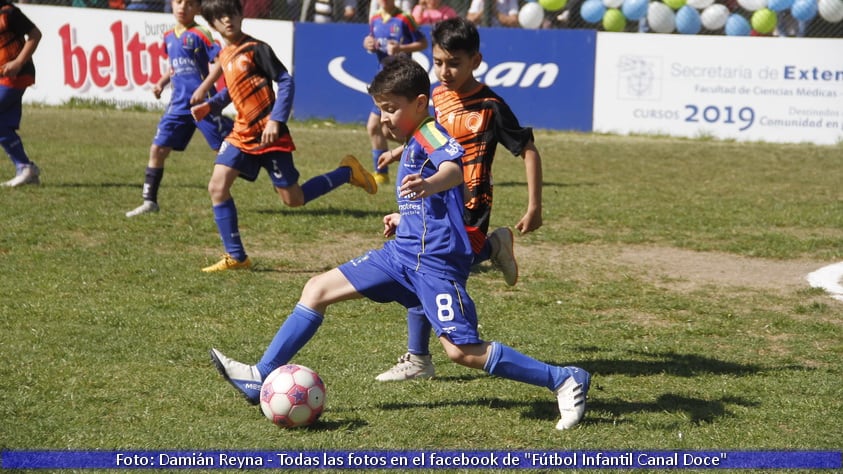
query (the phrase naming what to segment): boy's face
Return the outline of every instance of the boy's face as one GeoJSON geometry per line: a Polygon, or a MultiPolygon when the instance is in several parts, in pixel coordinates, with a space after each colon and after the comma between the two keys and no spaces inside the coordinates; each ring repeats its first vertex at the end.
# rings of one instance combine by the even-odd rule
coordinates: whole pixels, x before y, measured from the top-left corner
{"type": "Polygon", "coordinates": [[[219,18],[215,18],[211,26],[229,43],[236,43],[242,36],[242,32],[241,28],[242,24],[242,15],[238,14],[232,14],[230,15],[224,15],[219,18]]]}
{"type": "Polygon", "coordinates": [[[479,52],[472,54],[462,51],[456,51],[450,52],[443,49],[438,45],[434,45],[432,49],[433,63],[434,72],[438,80],[448,89],[460,93],[466,92],[474,87],[478,83],[473,75],[474,70],[479,66],[482,60],[482,56],[479,52]]]}
{"type": "Polygon", "coordinates": [[[387,127],[392,135],[399,140],[405,140],[411,136],[423,119],[427,117],[428,113],[428,97],[425,95],[420,95],[412,100],[393,94],[385,94],[373,96],[374,103],[381,111],[381,123],[387,127]]]}
{"type": "Polygon", "coordinates": [[[200,13],[200,6],[198,0],[172,0],[171,4],[174,17],[177,23],[184,26],[188,26],[192,24],[194,20],[194,17],[200,13]]]}

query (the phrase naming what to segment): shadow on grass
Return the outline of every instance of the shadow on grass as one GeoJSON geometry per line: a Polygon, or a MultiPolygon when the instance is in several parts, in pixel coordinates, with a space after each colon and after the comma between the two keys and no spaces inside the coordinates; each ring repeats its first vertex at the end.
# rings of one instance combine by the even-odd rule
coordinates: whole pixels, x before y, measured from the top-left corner
{"type": "MultiPolygon", "coordinates": [[[[579,362],[574,364],[582,367],[592,373],[599,374],[616,374],[632,376],[639,376],[661,374],[683,377],[692,377],[705,374],[714,375],[732,375],[741,376],[762,373],[769,369],[757,364],[743,364],[725,361],[710,357],[693,354],[681,354],[673,352],[644,352],[637,351],[629,353],[636,359],[596,359],[579,362]]],[[[805,370],[805,367],[793,366],[791,367],[776,367],[776,370],[787,369],[794,369],[805,370]]],[[[579,348],[578,351],[584,353],[590,352],[591,348],[579,348]]],[[[570,365],[570,362],[566,362],[555,365],[570,365]]]]}

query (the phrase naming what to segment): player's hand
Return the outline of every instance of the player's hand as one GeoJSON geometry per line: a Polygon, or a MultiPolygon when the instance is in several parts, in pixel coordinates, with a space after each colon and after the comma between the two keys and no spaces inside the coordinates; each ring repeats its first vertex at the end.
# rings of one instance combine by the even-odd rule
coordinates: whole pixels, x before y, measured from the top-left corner
{"type": "Polygon", "coordinates": [[[156,83],[157,84],[153,85],[152,91],[156,99],[160,99],[163,91],[163,87],[156,83]]]}
{"type": "Polygon", "coordinates": [[[279,122],[274,120],[268,120],[267,124],[262,133],[261,140],[261,146],[265,146],[269,145],[274,142],[278,139],[280,135],[280,131],[281,127],[279,122]]]}
{"type": "Polygon", "coordinates": [[[384,237],[389,237],[393,235],[400,222],[401,218],[400,213],[395,213],[384,216],[383,221],[384,225],[384,229],[383,233],[384,237]]]}
{"type": "Polygon", "coordinates": [[[429,187],[429,182],[422,178],[420,174],[407,175],[403,180],[399,189],[399,194],[401,197],[413,200],[420,199],[427,197],[431,194],[428,189],[429,187]]]}
{"type": "Polygon", "coordinates": [[[371,35],[366,35],[368,36],[364,37],[363,44],[364,49],[368,51],[373,52],[377,49],[377,44],[375,38],[371,35]]]}
{"type": "Polygon", "coordinates": [[[392,56],[401,52],[401,46],[399,42],[395,40],[389,40],[387,43],[387,54],[391,56],[392,56]]]}
{"type": "Polygon", "coordinates": [[[195,90],[190,99],[190,105],[198,104],[206,100],[207,96],[207,89],[201,86],[195,90]]]}
{"type": "Polygon", "coordinates": [[[11,61],[1,66],[0,67],[0,76],[5,77],[14,77],[18,75],[22,66],[17,63],[17,61],[11,61]]]}
{"type": "Polygon", "coordinates": [[[532,211],[528,211],[518,222],[515,227],[522,235],[536,230],[542,226],[543,222],[542,223],[541,209],[532,211]]]}
{"type": "Polygon", "coordinates": [[[211,107],[209,103],[205,102],[191,107],[191,114],[195,121],[200,121],[204,119],[211,111],[211,107]]]}
{"type": "Polygon", "coordinates": [[[378,157],[377,164],[377,168],[382,168],[386,166],[399,160],[402,153],[394,153],[393,150],[388,150],[383,153],[378,157]]]}

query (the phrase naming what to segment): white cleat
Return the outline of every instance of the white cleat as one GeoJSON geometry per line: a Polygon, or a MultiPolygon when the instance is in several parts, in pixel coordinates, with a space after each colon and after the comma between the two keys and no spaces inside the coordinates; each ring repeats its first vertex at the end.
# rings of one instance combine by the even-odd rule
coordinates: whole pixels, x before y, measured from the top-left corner
{"type": "Polygon", "coordinates": [[[26,165],[21,168],[14,178],[2,183],[2,186],[7,187],[16,187],[28,184],[36,185],[40,185],[40,170],[33,162],[32,164],[26,165]]]}
{"type": "Polygon", "coordinates": [[[565,367],[572,373],[554,392],[557,397],[558,406],[560,413],[560,419],[556,426],[556,430],[565,430],[573,427],[579,423],[583,418],[586,410],[586,398],[590,383],[590,374],[586,371],[577,367],[565,367]]]}
{"type": "Polygon", "coordinates": [[[126,212],[126,217],[131,218],[143,214],[150,213],[154,213],[159,211],[159,206],[156,202],[150,201],[145,200],[142,205],[130,211],[126,212]]]}
{"type": "Polygon", "coordinates": [[[435,368],[432,362],[431,355],[416,355],[408,352],[400,357],[397,364],[385,372],[377,376],[376,380],[381,382],[394,381],[400,381],[414,379],[428,379],[434,377],[435,372],[435,368]]]}

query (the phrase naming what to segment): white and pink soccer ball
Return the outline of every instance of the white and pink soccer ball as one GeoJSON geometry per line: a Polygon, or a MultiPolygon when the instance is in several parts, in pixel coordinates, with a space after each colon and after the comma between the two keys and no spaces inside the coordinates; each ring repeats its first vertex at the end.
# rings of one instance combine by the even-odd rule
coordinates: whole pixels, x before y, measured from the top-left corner
{"type": "Polygon", "coordinates": [[[264,381],[261,389],[260,402],[261,411],[271,421],[280,427],[291,428],[309,425],[317,420],[323,411],[326,391],[324,383],[316,372],[304,366],[293,364],[289,364],[277,368],[270,373],[264,381]]]}

